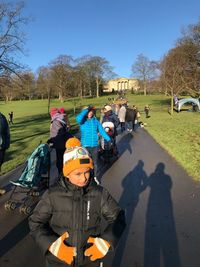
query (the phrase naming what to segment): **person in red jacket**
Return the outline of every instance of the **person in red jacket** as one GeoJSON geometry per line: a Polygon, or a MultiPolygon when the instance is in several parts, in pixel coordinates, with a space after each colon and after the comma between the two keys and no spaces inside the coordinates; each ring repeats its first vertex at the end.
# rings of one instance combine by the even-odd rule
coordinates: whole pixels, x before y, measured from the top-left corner
{"type": "Polygon", "coordinates": [[[76,138],[70,138],[66,143],[66,149],[63,160],[63,176],[57,184],[46,191],[42,198],[29,218],[29,224],[32,235],[42,250],[46,260],[46,266],[50,266],[65,267],[69,266],[78,267],[95,267],[99,266],[99,261],[103,261],[110,251],[115,249],[125,227],[125,217],[124,212],[106,189],[99,185],[94,180],[94,175],[92,171],[93,167],[93,162],[87,150],[81,146],[80,141],[76,138]],[[102,221],[106,222],[106,226],[102,230],[102,221]]]}

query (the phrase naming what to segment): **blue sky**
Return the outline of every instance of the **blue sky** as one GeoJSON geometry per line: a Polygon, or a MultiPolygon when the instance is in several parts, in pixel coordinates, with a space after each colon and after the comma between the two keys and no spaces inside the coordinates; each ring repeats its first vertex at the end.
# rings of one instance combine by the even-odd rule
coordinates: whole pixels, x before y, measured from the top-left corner
{"type": "Polygon", "coordinates": [[[27,57],[21,57],[21,61],[30,67],[31,70],[35,72],[39,66],[47,66],[49,62],[53,60],[60,55],[70,55],[76,58],[86,55],[101,56],[106,58],[119,76],[129,77],[131,74],[131,66],[135,61],[138,55],[142,53],[151,60],[158,60],[174,46],[176,41],[181,35],[181,29],[191,24],[198,23],[200,16],[200,1],[198,0],[138,0],[137,1],[131,0],[25,0],[25,5],[24,15],[31,16],[35,19],[24,28],[27,35],[26,47],[27,53],[27,57]]]}

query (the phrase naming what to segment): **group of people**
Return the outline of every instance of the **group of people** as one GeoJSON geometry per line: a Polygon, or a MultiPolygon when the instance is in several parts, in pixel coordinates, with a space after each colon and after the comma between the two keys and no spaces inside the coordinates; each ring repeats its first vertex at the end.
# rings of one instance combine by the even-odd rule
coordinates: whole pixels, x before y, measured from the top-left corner
{"type": "MultiPolygon", "coordinates": [[[[134,104],[131,108],[126,102],[125,104],[121,104],[117,105],[116,112],[120,121],[121,128],[121,132],[124,132],[126,128],[128,132],[132,132],[135,128],[136,125],[143,125],[143,124],[140,120],[141,115],[137,107],[134,104]]],[[[145,105],[144,110],[144,112],[146,116],[146,118],[149,118],[150,107],[149,105],[145,105]]]]}
{"type": "MultiPolygon", "coordinates": [[[[70,125],[68,117],[64,108],[52,108],[50,112],[51,119],[49,144],[56,150],[56,165],[59,175],[57,182],[46,191],[37,205],[29,219],[29,225],[31,234],[40,247],[45,256],[47,267],[54,266],[97,267],[107,254],[115,249],[124,230],[126,225],[125,213],[106,189],[100,185],[97,178],[98,172],[98,160],[99,138],[100,136],[108,142],[112,142],[115,148],[115,153],[118,153],[116,144],[117,128],[120,124],[122,133],[127,127],[127,131],[132,131],[139,118],[139,113],[135,105],[131,108],[125,105],[120,105],[117,113],[113,111],[112,106],[106,104],[102,109],[101,123],[96,117],[96,108],[93,106],[84,107],[80,113],[76,116],[76,120],[80,128],[80,140],[70,133],[70,125]],[[106,222],[106,227],[102,229],[102,221],[106,222]],[[104,125],[111,129],[111,135],[104,125]]],[[[5,142],[0,139],[0,146],[1,158],[5,151],[9,146],[10,138],[5,142]]],[[[0,135],[3,128],[9,131],[9,127],[1,127],[0,123],[0,135]]]]}
{"type": "MultiPolygon", "coordinates": [[[[76,120],[79,125],[80,129],[80,135],[81,145],[86,148],[90,155],[93,161],[94,167],[94,177],[97,177],[98,169],[98,163],[99,141],[100,137],[104,138],[107,142],[112,142],[114,154],[117,155],[118,153],[116,144],[117,128],[119,126],[120,122],[116,114],[112,111],[112,107],[106,104],[103,109],[104,113],[101,122],[95,116],[96,112],[96,108],[90,105],[83,108],[81,112],[76,116],[76,120]],[[112,136],[108,133],[102,125],[106,125],[107,122],[112,123],[111,132],[112,130],[112,136]]],[[[56,151],[56,163],[57,169],[59,174],[62,174],[63,166],[63,161],[62,161],[65,150],[65,144],[68,139],[72,136],[69,130],[70,126],[68,118],[64,108],[52,108],[50,112],[51,118],[50,134],[50,138],[48,141],[56,151]]]]}
{"type": "MultiPolygon", "coordinates": [[[[126,225],[125,214],[118,204],[108,191],[104,188],[95,180],[96,170],[96,159],[99,135],[102,135],[108,142],[111,139],[95,116],[96,108],[89,106],[84,108],[76,118],[80,126],[81,134],[81,141],[70,133],[70,124],[64,108],[53,108],[50,112],[51,120],[49,144],[52,144],[56,151],[56,164],[59,174],[59,180],[45,192],[29,218],[30,233],[40,247],[44,254],[47,267],[53,266],[94,267],[102,266],[101,263],[108,254],[115,249],[124,230],[126,225]],[[105,225],[104,229],[101,225],[105,225]]],[[[0,112],[0,168],[3,162],[6,150],[10,144],[10,134],[8,121],[4,115],[0,112]]],[[[107,106],[105,109],[105,122],[110,117],[114,121],[119,119],[112,112],[111,108],[107,106]]],[[[114,128],[115,132],[118,125],[118,121],[114,128]]]]}
{"type": "MultiPolygon", "coordinates": [[[[76,116],[76,120],[80,128],[80,138],[82,146],[87,149],[93,160],[94,166],[94,176],[97,177],[98,175],[98,161],[99,143],[99,139],[102,138],[107,142],[112,143],[113,149],[113,154],[118,157],[118,151],[116,143],[117,129],[120,124],[121,132],[123,132],[127,129],[128,132],[132,132],[140,117],[140,113],[135,105],[131,107],[126,104],[120,104],[113,107],[109,104],[105,104],[101,110],[101,117],[99,122],[96,116],[96,108],[90,105],[83,108],[81,112],[76,116]]],[[[64,108],[52,108],[50,111],[51,120],[50,133],[50,138],[48,141],[56,151],[56,163],[57,169],[59,174],[62,174],[63,165],[63,161],[62,161],[65,150],[65,144],[68,139],[72,136],[70,132],[70,123],[68,117],[64,108]]],[[[146,117],[149,113],[149,107],[147,104],[145,107],[146,117]]]]}
{"type": "MultiPolygon", "coordinates": [[[[62,109],[51,109],[51,125],[50,129],[51,135],[49,142],[52,142],[55,149],[60,151],[57,155],[57,167],[61,170],[58,182],[45,192],[29,219],[29,225],[31,234],[44,253],[47,267],[53,266],[96,267],[102,266],[101,263],[108,254],[115,249],[124,230],[126,225],[125,214],[114,199],[107,190],[100,185],[95,178],[97,171],[98,140],[100,135],[109,142],[111,139],[95,115],[96,109],[92,106],[87,106],[77,115],[76,120],[80,127],[81,134],[80,139],[70,135],[68,129],[66,121],[66,114],[62,109]],[[65,146],[59,149],[57,144],[61,138],[65,146]],[[102,222],[107,223],[102,229],[102,222]],[[63,160],[60,159],[63,152],[63,160]],[[60,135],[58,139],[57,135],[60,135]]],[[[105,115],[103,121],[110,119],[118,121],[117,117],[109,106],[104,106],[105,115]]],[[[114,127],[118,127],[118,123],[114,127]]]]}

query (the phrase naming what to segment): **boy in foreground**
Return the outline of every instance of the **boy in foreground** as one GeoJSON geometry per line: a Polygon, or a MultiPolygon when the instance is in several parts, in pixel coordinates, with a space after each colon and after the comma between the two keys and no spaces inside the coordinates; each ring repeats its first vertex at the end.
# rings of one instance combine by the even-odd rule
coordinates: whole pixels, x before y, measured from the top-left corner
{"type": "Polygon", "coordinates": [[[80,141],[76,138],[70,138],[66,143],[66,150],[64,155],[63,168],[63,176],[55,186],[46,191],[41,200],[36,207],[32,215],[30,216],[29,223],[32,235],[42,250],[46,258],[46,266],[56,266],[92,267],[99,266],[99,260],[105,257],[110,250],[114,250],[125,227],[125,218],[124,213],[106,189],[96,183],[93,178],[93,163],[87,150],[80,145],[80,141]],[[102,230],[101,225],[103,217],[107,223],[106,228],[102,230]]]}

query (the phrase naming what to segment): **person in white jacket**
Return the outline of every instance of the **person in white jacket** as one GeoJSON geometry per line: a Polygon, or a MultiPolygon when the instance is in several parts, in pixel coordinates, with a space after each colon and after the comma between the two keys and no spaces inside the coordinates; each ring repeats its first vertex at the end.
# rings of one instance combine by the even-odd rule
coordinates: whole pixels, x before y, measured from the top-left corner
{"type": "Polygon", "coordinates": [[[120,106],[119,112],[118,113],[118,117],[120,122],[121,130],[121,134],[124,130],[125,132],[125,120],[126,110],[125,106],[120,104],[119,106],[120,106]]]}

